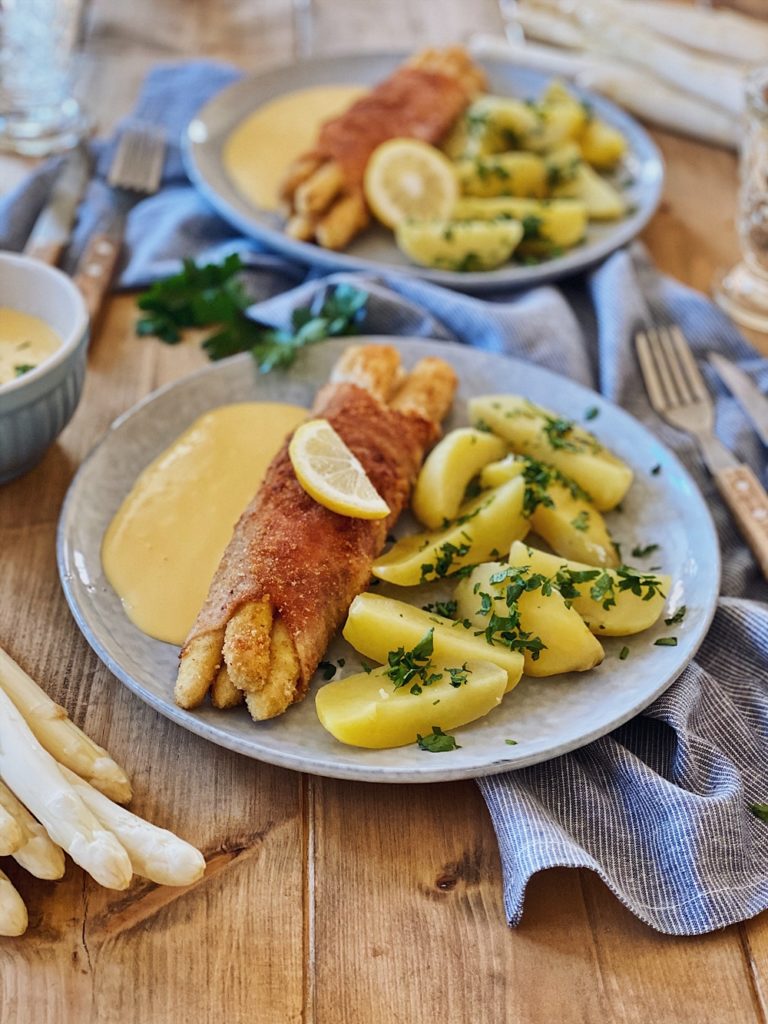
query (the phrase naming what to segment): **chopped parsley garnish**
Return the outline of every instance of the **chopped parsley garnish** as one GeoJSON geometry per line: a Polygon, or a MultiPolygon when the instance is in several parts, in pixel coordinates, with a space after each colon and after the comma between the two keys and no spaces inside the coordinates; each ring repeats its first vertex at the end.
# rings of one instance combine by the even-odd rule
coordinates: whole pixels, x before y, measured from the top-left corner
{"type": "Polygon", "coordinates": [[[570,524],[577,530],[583,532],[587,530],[589,526],[589,512],[586,510],[581,510],[574,519],[572,519],[570,524]]]}
{"type": "Polygon", "coordinates": [[[592,406],[587,409],[584,414],[584,418],[588,421],[595,419],[599,415],[600,411],[598,407],[592,406]]]}
{"type": "Polygon", "coordinates": [[[492,433],[492,429],[488,423],[484,419],[480,418],[473,423],[474,428],[480,431],[488,433],[492,433]]]}
{"type": "Polygon", "coordinates": [[[20,377],[25,374],[36,368],[36,364],[22,363],[14,366],[14,372],[16,377],[20,377]]]}
{"type": "Polygon", "coordinates": [[[528,214],[523,217],[521,222],[523,229],[523,238],[527,240],[537,239],[541,237],[541,232],[542,218],[534,214],[528,214]]]}
{"type": "Polygon", "coordinates": [[[687,609],[686,605],[682,605],[672,616],[664,620],[666,625],[675,625],[681,623],[686,615],[687,609]]]}
{"type": "Polygon", "coordinates": [[[650,554],[659,549],[660,545],[655,543],[643,546],[638,545],[634,547],[631,552],[632,556],[636,558],[644,558],[649,556],[650,554]]]}
{"type": "Polygon", "coordinates": [[[425,611],[439,615],[444,617],[453,619],[456,616],[458,604],[457,600],[452,599],[445,601],[439,601],[422,606],[425,611]]]}
{"type": "Polygon", "coordinates": [[[619,659],[623,661],[627,659],[630,653],[630,650],[628,646],[623,646],[619,654],[619,659]]]}
{"type": "Polygon", "coordinates": [[[653,642],[655,646],[676,647],[678,643],[677,636],[671,636],[669,637],[665,637],[659,638],[653,642]]]}
{"type": "Polygon", "coordinates": [[[517,741],[513,739],[505,739],[505,744],[508,745],[513,746],[518,744],[518,741],[517,741]]]}
{"type": "Polygon", "coordinates": [[[467,486],[463,497],[465,501],[477,497],[481,493],[482,489],[479,477],[474,477],[467,486]]]}
{"type": "Polygon", "coordinates": [[[337,659],[337,664],[339,668],[343,668],[345,665],[345,658],[341,658],[337,659]]]}
{"type": "Polygon", "coordinates": [[[450,685],[455,688],[458,688],[466,684],[470,673],[465,662],[460,668],[445,668],[450,677],[450,685]]]}
{"type": "Polygon", "coordinates": [[[373,666],[368,663],[364,661],[361,661],[361,668],[366,674],[370,674],[373,670],[373,666]]]}
{"type": "Polygon", "coordinates": [[[579,446],[572,440],[568,440],[568,435],[572,433],[574,425],[573,422],[560,417],[544,416],[545,423],[543,431],[546,436],[551,448],[572,451],[579,451],[579,446]]]}
{"type": "Polygon", "coordinates": [[[547,491],[554,481],[567,488],[574,499],[589,500],[589,495],[575,482],[554,467],[529,457],[525,457],[525,466],[522,474],[526,485],[524,494],[523,513],[526,517],[530,517],[539,505],[550,508],[554,506],[553,500],[547,491]]]}
{"type": "Polygon", "coordinates": [[[476,636],[484,635],[487,643],[491,645],[500,644],[522,653],[528,652],[533,660],[538,660],[541,652],[547,648],[540,638],[521,628],[519,611],[517,607],[517,601],[524,592],[539,589],[543,590],[549,583],[548,579],[540,574],[531,574],[527,567],[509,567],[491,575],[490,583],[494,584],[507,582],[502,598],[494,598],[489,594],[475,589],[481,603],[477,613],[488,620],[485,628],[475,632],[476,636]],[[507,615],[500,615],[493,607],[494,600],[503,600],[506,608],[507,615]]]}
{"type": "Polygon", "coordinates": [[[431,658],[433,651],[433,642],[434,628],[430,628],[421,639],[411,650],[407,651],[402,647],[388,653],[386,676],[393,682],[395,690],[405,686],[417,677],[425,685],[429,685],[441,677],[440,673],[428,675],[429,671],[432,667],[431,658]]]}
{"type": "Polygon", "coordinates": [[[662,468],[660,464],[656,464],[651,470],[651,475],[658,476],[661,472],[662,468]]]}
{"type": "Polygon", "coordinates": [[[337,670],[335,665],[333,663],[325,661],[321,661],[318,666],[318,669],[322,671],[324,681],[330,680],[335,674],[337,670]]]}
{"type": "Polygon", "coordinates": [[[439,726],[433,726],[431,733],[424,736],[417,734],[417,745],[422,750],[433,753],[446,752],[461,748],[453,736],[444,732],[439,726]]]}
{"type": "Polygon", "coordinates": [[[438,548],[434,563],[423,563],[420,567],[420,582],[433,578],[444,578],[449,574],[455,559],[461,558],[470,552],[471,545],[468,541],[455,545],[450,542],[446,542],[438,548]]]}
{"type": "Polygon", "coordinates": [[[755,803],[750,804],[749,809],[753,815],[762,821],[768,823],[768,803],[755,803]]]}
{"type": "Polygon", "coordinates": [[[232,254],[220,264],[196,265],[192,259],[185,260],[181,271],[154,284],[138,298],[137,303],[143,314],[135,326],[138,336],[154,336],[171,345],[181,341],[183,328],[192,327],[215,327],[202,344],[210,359],[216,360],[249,350],[262,372],[290,366],[300,349],[328,337],[355,334],[364,315],[369,294],[345,283],[328,287],[308,306],[294,310],[289,330],[277,329],[249,318],[245,312],[253,302],[240,277],[243,265],[238,254],[232,254]]]}

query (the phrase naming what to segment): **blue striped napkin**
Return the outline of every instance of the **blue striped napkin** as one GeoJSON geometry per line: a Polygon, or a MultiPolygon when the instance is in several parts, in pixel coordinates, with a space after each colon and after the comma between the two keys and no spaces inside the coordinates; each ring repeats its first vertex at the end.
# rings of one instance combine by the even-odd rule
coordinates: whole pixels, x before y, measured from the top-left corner
{"type": "MultiPolygon", "coordinates": [[[[616,253],[593,272],[555,287],[478,299],[405,278],[338,274],[324,279],[244,241],[189,186],[179,158],[178,137],[199,104],[236,77],[232,70],[206,61],[158,69],[148,78],[136,114],[165,124],[172,139],[162,191],[135,207],[128,224],[128,258],[119,283],[129,288],[177,270],[180,257],[216,260],[235,250],[245,255],[258,320],[285,326],[292,310],[335,281],[352,281],[370,293],[365,332],[440,338],[530,360],[597,389],[647,424],[687,465],[700,484],[715,517],[723,554],[723,593],[711,630],[697,657],[665,694],[636,719],[583,749],[534,767],[478,781],[497,832],[504,873],[504,900],[510,924],[520,922],[527,881],[535,872],[554,866],[588,867],[596,872],[631,911],[654,928],[672,934],[699,934],[751,917],[768,907],[768,825],[750,811],[751,804],[768,801],[768,590],[699,460],[690,439],[661,423],[651,411],[639,379],[630,341],[636,328],[657,320],[679,322],[697,354],[716,350],[738,361],[768,392],[768,361],[758,357],[721,313],[701,295],[655,273],[640,246],[616,253]]],[[[21,249],[45,197],[55,165],[47,166],[0,203],[0,246],[21,249]]],[[[724,442],[765,480],[766,454],[737,405],[702,364],[717,401],[717,431],[724,442]]],[[[73,260],[108,198],[103,179],[112,145],[97,146],[100,174],[90,187],[70,256],[73,260]]]]}

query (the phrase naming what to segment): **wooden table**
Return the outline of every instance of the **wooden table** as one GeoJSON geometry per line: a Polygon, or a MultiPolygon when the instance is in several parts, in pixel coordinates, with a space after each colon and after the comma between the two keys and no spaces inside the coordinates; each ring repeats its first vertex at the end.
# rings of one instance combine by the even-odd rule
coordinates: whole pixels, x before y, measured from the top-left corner
{"type": "MultiPolygon", "coordinates": [[[[0,641],[133,776],[136,810],[201,845],[211,863],[205,880],[183,892],[138,883],[125,894],[101,890],[71,864],[62,883],[41,883],[8,868],[30,908],[30,930],[22,940],[0,940],[0,1021],[4,1024],[208,1024],[288,1024],[395,1024],[434,1019],[458,1024],[609,1022],[716,1024],[765,1021],[768,996],[768,915],[700,939],[663,938],[636,920],[589,871],[550,870],[531,881],[522,926],[510,932],[504,920],[499,859],[490,820],[475,784],[386,787],[314,779],[251,761],[212,746],[159,717],[111,676],[81,637],[66,607],[55,568],[54,541],[60,505],[77,466],[113,419],[155,387],[182,376],[205,362],[193,341],[174,349],[133,336],[134,302],[124,295],[111,301],[91,351],[86,393],[72,423],[35,472],[0,490],[0,641]]],[[[206,53],[256,72],[292,58],[293,34],[288,0],[218,4],[180,0],[99,0],[91,9],[86,68],[87,93],[104,128],[131,107],[141,75],[155,62],[206,53]]],[[[644,237],[660,268],[706,292],[715,269],[733,262],[738,252],[732,222],[736,176],[734,156],[657,132],[669,172],[661,209],[644,237]]],[[[442,0],[441,4],[323,0],[316,4],[314,50],[321,52],[456,41],[474,30],[496,31],[500,25],[493,0],[442,0]]],[[[27,169],[21,162],[4,160],[1,180],[8,183],[27,169]]]]}

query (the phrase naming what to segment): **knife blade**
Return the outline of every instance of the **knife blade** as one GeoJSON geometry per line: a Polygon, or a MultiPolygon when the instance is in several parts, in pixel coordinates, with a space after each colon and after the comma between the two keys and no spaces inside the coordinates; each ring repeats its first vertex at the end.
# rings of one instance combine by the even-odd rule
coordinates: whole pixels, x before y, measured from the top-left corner
{"type": "Polygon", "coordinates": [[[91,175],[91,160],[87,146],[79,145],[68,154],[54,182],[47,202],[36,220],[24,249],[25,254],[51,265],[56,265],[69,240],[78,207],[91,175]]]}
{"type": "Polygon", "coordinates": [[[758,388],[750,377],[731,361],[717,353],[711,352],[708,357],[710,363],[729,390],[738,401],[750,419],[756,432],[764,445],[768,446],[768,399],[758,388]]]}

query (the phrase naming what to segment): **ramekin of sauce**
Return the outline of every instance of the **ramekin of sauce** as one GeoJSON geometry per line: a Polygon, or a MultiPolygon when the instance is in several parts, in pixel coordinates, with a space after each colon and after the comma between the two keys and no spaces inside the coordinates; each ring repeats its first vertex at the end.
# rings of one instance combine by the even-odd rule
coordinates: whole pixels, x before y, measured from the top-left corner
{"type": "Polygon", "coordinates": [[[41,458],[72,417],[80,399],[85,371],[88,337],[88,316],[81,294],[67,275],[36,260],[10,253],[0,253],[0,485],[30,470],[41,458]]]}

